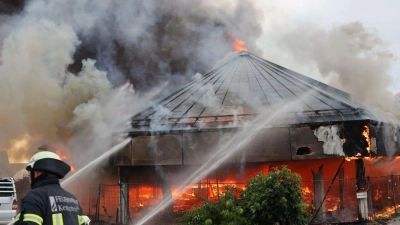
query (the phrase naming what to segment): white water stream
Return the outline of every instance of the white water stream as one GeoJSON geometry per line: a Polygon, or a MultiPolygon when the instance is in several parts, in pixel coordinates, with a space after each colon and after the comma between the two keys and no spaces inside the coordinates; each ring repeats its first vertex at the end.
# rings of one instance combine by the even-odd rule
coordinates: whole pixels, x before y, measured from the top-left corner
{"type": "MultiPolygon", "coordinates": [[[[285,112],[290,109],[292,105],[286,105],[286,106],[269,114],[262,114],[252,121],[250,121],[244,125],[244,126],[227,141],[215,147],[215,152],[206,163],[205,163],[192,174],[184,179],[181,186],[177,188],[183,192],[184,192],[188,189],[189,185],[196,183],[217,168],[240,150],[245,148],[246,145],[250,143],[257,134],[267,127],[285,112]]],[[[164,196],[163,201],[159,205],[137,222],[132,224],[138,225],[142,225],[148,221],[162,210],[174,202],[174,198],[170,195],[168,196],[164,196]]]]}
{"type": "Polygon", "coordinates": [[[119,150],[128,144],[131,140],[131,138],[126,138],[118,144],[113,147],[109,150],[104,153],[92,161],[90,162],[85,166],[77,171],[72,175],[61,182],[61,185],[67,185],[77,177],[79,176],[85,171],[91,167],[95,165],[103,160],[107,157],[119,150]]]}

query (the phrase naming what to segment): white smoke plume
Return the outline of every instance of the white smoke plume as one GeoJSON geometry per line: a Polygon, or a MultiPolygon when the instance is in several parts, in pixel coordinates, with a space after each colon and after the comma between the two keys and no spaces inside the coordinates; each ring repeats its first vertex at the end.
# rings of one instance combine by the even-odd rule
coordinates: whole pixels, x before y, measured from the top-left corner
{"type": "Polygon", "coordinates": [[[297,24],[281,34],[274,44],[280,49],[285,52],[285,54],[270,56],[275,58],[279,64],[284,65],[283,59],[287,63],[289,68],[301,73],[312,77],[351,94],[353,99],[360,107],[368,110],[374,113],[378,118],[388,122],[398,122],[400,117],[398,113],[399,101],[395,101],[395,95],[390,90],[390,86],[393,78],[390,74],[391,67],[397,58],[390,50],[387,44],[379,36],[376,30],[366,27],[361,22],[357,21],[335,26],[330,29],[322,28],[312,24],[297,24]]]}
{"type": "Polygon", "coordinates": [[[0,149],[7,149],[11,141],[20,138],[24,135],[28,135],[34,140],[42,143],[51,140],[55,140],[60,126],[66,123],[65,118],[69,108],[74,107],[63,102],[66,94],[62,87],[63,80],[65,76],[65,66],[72,62],[72,54],[79,43],[77,36],[69,26],[58,26],[49,21],[43,20],[36,23],[26,23],[12,33],[4,42],[1,54],[0,78],[1,82],[0,119],[0,130],[1,134],[0,139],[0,149]]]}
{"type": "MultiPolygon", "coordinates": [[[[92,157],[111,146],[111,133],[126,129],[130,116],[141,109],[146,105],[145,101],[151,98],[153,92],[149,91],[150,96],[143,95],[140,100],[131,85],[125,85],[115,89],[108,79],[105,72],[97,69],[94,60],[89,59],[82,62],[82,69],[76,76],[66,71],[67,66],[73,62],[72,56],[76,48],[80,43],[77,36],[71,27],[67,25],[59,25],[47,20],[41,20],[34,23],[26,23],[12,33],[4,42],[1,54],[0,79],[0,134],[0,149],[9,150],[10,160],[20,162],[30,157],[36,148],[48,142],[59,151],[70,149],[62,154],[77,155],[72,153],[84,152],[92,157]]],[[[75,158],[83,159],[81,154],[75,158]]]]}
{"type": "MultiPolygon", "coordinates": [[[[394,75],[392,69],[394,63],[398,60],[398,56],[394,54],[389,43],[382,39],[376,28],[367,26],[358,20],[344,24],[336,24],[331,27],[322,27],[311,22],[301,23],[291,18],[290,11],[286,11],[277,4],[269,3],[265,10],[269,12],[264,31],[270,35],[265,35],[264,46],[269,51],[264,51],[263,57],[285,67],[323,82],[351,94],[353,100],[359,107],[367,110],[379,121],[388,122],[396,125],[400,124],[400,110],[399,92],[393,91],[394,75]]],[[[390,157],[396,150],[389,141],[385,141],[386,149],[390,157]]],[[[384,137],[393,142],[393,132],[388,132],[384,137]]]]}
{"type": "MultiPolygon", "coordinates": [[[[47,20],[41,20],[35,23],[26,23],[12,33],[4,42],[1,54],[0,79],[1,83],[0,104],[0,148],[8,150],[12,160],[19,162],[30,157],[35,149],[44,143],[50,143],[59,150],[68,149],[77,152],[84,150],[98,150],[96,151],[86,151],[94,155],[106,147],[111,145],[111,134],[118,129],[125,129],[127,124],[119,124],[127,121],[133,112],[140,110],[145,105],[134,92],[131,85],[127,85],[113,89],[104,71],[96,69],[94,60],[82,60],[82,70],[76,75],[66,72],[66,68],[72,61],[72,55],[80,41],[71,27],[67,25],[58,25],[47,20]]],[[[144,95],[143,100],[148,98],[144,95]]]]}
{"type": "Polygon", "coordinates": [[[345,156],[345,154],[343,150],[343,142],[341,138],[339,137],[338,133],[340,129],[341,128],[337,125],[334,125],[330,126],[321,126],[314,130],[314,135],[317,137],[318,141],[322,141],[324,143],[323,146],[323,150],[324,154],[329,155],[334,155],[345,156]]]}

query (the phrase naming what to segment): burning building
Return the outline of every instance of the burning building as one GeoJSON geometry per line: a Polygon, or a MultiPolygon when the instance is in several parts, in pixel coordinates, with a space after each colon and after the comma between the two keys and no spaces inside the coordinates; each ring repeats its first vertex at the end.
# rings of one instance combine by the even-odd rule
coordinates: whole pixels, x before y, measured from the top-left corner
{"type": "MultiPolygon", "coordinates": [[[[129,117],[138,111],[143,111],[132,118],[132,128],[125,132],[133,139],[97,175],[90,183],[83,178],[70,190],[80,198],[86,213],[99,220],[122,221],[135,220],[159,209],[168,196],[173,196],[172,204],[163,208],[165,216],[200,204],[200,198],[217,199],[223,192],[226,184],[243,187],[248,178],[262,171],[266,174],[272,166],[286,165],[303,176],[305,194],[321,212],[336,212],[353,203],[346,200],[357,201],[354,185],[357,174],[362,177],[363,165],[368,178],[368,165],[381,165],[383,175],[390,170],[377,157],[398,155],[397,129],[358,107],[346,93],[267,61],[247,52],[244,42],[235,38],[243,38],[253,53],[262,54],[255,42],[262,36],[263,21],[276,21],[276,15],[264,18],[259,7],[250,1],[236,1],[232,4],[201,1],[132,1],[121,4],[99,1],[89,3],[82,1],[53,1],[50,5],[39,1],[14,1],[7,6],[1,21],[1,38],[3,45],[1,55],[2,91],[1,134],[1,149],[13,154],[9,161],[5,160],[0,166],[5,174],[14,174],[2,168],[13,162],[22,162],[32,155],[29,151],[44,143],[60,143],[60,154],[67,156],[74,167],[80,168],[110,146],[110,133],[119,129],[127,111],[129,117]],[[184,83],[198,70],[204,75],[196,75],[193,81],[144,112],[141,107],[146,91],[157,85],[167,88],[184,83]],[[231,45],[241,52],[207,73],[204,69],[209,68],[230,49],[231,45]],[[128,96],[120,86],[128,80],[140,94],[128,96]],[[338,178],[327,196],[322,193],[329,188],[329,182],[314,183],[323,176],[325,180],[331,180],[338,170],[338,178]],[[352,161],[342,161],[343,157],[356,160],[362,157],[365,163],[358,163],[358,174],[352,161]],[[80,184],[89,184],[92,191],[88,194],[80,184]],[[170,86],[159,85],[165,81],[170,81],[170,86]]],[[[323,60],[316,62],[328,72],[340,67],[339,73],[346,77],[358,78],[368,70],[374,75],[386,71],[372,69],[366,64],[388,66],[391,54],[383,48],[372,52],[370,47],[380,47],[381,40],[358,22],[338,27],[328,32],[300,29],[301,33],[314,34],[304,43],[317,42],[311,51],[308,44],[299,44],[298,32],[285,33],[286,37],[294,36],[295,44],[284,38],[289,49],[306,48],[323,60]],[[381,59],[372,64],[370,60],[349,61],[354,56],[365,55],[381,59]],[[346,76],[354,65],[364,64],[355,76],[346,76]],[[344,50],[329,57],[320,57],[332,48],[344,50]],[[341,61],[347,59],[347,67],[341,61]]],[[[378,188],[370,187],[369,200],[377,202],[394,198],[396,177],[389,178],[378,188]]],[[[357,84],[364,90],[364,82],[344,82],[357,84]]],[[[347,207],[352,219],[358,217],[347,207]]]]}
{"type": "MultiPolygon", "coordinates": [[[[362,221],[368,219],[382,191],[386,189],[386,201],[396,204],[398,177],[391,177],[390,181],[384,182],[384,188],[373,186],[369,176],[377,174],[366,173],[366,169],[384,161],[382,157],[399,155],[400,151],[398,140],[399,132],[398,128],[384,121],[377,120],[372,114],[356,105],[349,94],[263,59],[246,51],[240,51],[217,67],[203,75],[196,76],[194,80],[162,100],[157,104],[132,117],[132,129],[126,132],[133,139],[113,157],[113,165],[118,168],[119,186],[110,186],[104,185],[100,187],[98,200],[103,199],[103,208],[113,211],[111,218],[123,223],[130,221],[147,220],[162,210],[165,218],[171,218],[174,212],[192,208],[199,203],[201,198],[216,199],[224,192],[224,188],[227,184],[242,188],[248,179],[261,171],[267,174],[272,166],[287,165],[303,177],[305,199],[315,206],[313,223],[362,221]],[[108,190],[115,194],[112,201],[100,197],[108,190]]],[[[96,209],[96,216],[100,219],[100,209],[96,209]]]]}

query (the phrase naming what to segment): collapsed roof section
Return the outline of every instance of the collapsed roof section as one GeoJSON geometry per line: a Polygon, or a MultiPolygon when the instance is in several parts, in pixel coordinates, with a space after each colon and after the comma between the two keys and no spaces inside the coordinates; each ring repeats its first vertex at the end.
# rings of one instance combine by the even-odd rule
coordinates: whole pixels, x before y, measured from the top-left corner
{"type": "Polygon", "coordinates": [[[281,112],[271,125],[286,124],[293,124],[328,123],[340,121],[370,120],[370,116],[363,110],[359,108],[352,102],[349,94],[305,76],[258,57],[248,52],[243,51],[238,53],[228,61],[181,88],[155,105],[136,115],[132,120],[133,129],[145,130],[152,129],[178,129],[189,126],[194,128],[217,127],[231,125],[240,126],[240,123],[231,123],[235,121],[245,121],[253,118],[258,115],[279,111],[281,112]],[[167,125],[167,128],[158,125],[167,125]]]}

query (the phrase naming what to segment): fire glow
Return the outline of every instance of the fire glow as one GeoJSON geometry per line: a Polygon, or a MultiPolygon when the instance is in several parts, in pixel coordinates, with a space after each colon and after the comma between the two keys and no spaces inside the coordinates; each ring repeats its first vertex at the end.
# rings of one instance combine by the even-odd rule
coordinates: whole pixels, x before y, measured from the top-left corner
{"type": "MultiPolygon", "coordinates": [[[[395,206],[390,206],[392,207],[387,207],[384,211],[380,213],[376,213],[375,216],[375,217],[380,218],[388,218],[392,216],[392,215],[396,213],[396,211],[394,207],[395,206]]],[[[400,207],[400,205],[397,205],[396,208],[400,207]]]]}
{"type": "Polygon", "coordinates": [[[29,158],[25,157],[25,154],[21,154],[22,152],[26,152],[28,149],[30,141],[31,143],[32,138],[30,135],[26,134],[22,136],[23,137],[11,141],[11,146],[8,150],[9,162],[12,163],[27,163],[29,160],[29,158]]]}
{"type": "Polygon", "coordinates": [[[355,156],[349,157],[345,157],[345,160],[348,161],[359,159],[361,156],[360,152],[359,154],[358,152],[355,156]]]}
{"type": "MultiPolygon", "coordinates": [[[[67,156],[62,154],[61,151],[57,150],[55,153],[59,156],[62,161],[66,161],[64,160],[71,158],[67,156]]],[[[74,172],[75,171],[74,167],[70,165],[71,169],[71,172],[74,172]]]]}
{"type": "Polygon", "coordinates": [[[245,47],[245,42],[241,40],[237,39],[233,41],[232,46],[235,51],[245,51],[249,50],[245,47]]]}
{"type": "Polygon", "coordinates": [[[364,126],[365,129],[362,134],[363,134],[364,138],[365,137],[368,144],[368,147],[366,148],[368,152],[369,153],[370,153],[371,141],[369,135],[369,128],[368,126],[364,126]]]}
{"type": "MultiPolygon", "coordinates": [[[[173,198],[172,206],[175,213],[190,210],[201,205],[204,199],[211,201],[217,201],[225,194],[227,186],[234,187],[238,190],[244,190],[246,181],[252,177],[256,176],[261,170],[264,174],[268,174],[270,168],[280,165],[278,164],[259,164],[257,165],[249,165],[245,169],[238,171],[231,168],[229,170],[225,169],[213,175],[204,178],[196,183],[190,184],[183,186],[178,183],[174,183],[167,187],[161,185],[157,183],[153,184],[147,183],[146,184],[136,183],[129,184],[129,208],[130,216],[134,219],[144,216],[146,212],[155,208],[162,202],[164,194],[171,194],[173,198]]],[[[353,163],[345,162],[343,166],[346,176],[342,178],[344,183],[340,184],[338,178],[334,183],[331,190],[327,193],[326,188],[337,170],[337,167],[342,159],[326,159],[322,160],[311,160],[306,162],[313,168],[318,168],[319,164],[324,164],[324,178],[323,182],[325,187],[324,196],[326,196],[322,210],[327,220],[332,219],[336,221],[348,221],[350,217],[357,221],[357,204],[356,191],[353,177],[356,171],[353,163]],[[343,187],[342,192],[340,189],[341,184],[343,187]]],[[[371,179],[371,189],[368,197],[373,203],[374,208],[373,213],[373,217],[388,217],[394,213],[392,195],[390,185],[390,180],[394,180],[397,188],[398,178],[388,178],[388,176],[381,176],[399,171],[399,157],[387,159],[382,157],[374,157],[375,161],[371,158],[364,157],[367,174],[371,179]],[[375,162],[378,158],[382,162],[375,162]]],[[[303,202],[311,205],[312,209],[316,211],[314,188],[314,183],[312,173],[304,167],[304,162],[287,162],[289,168],[302,176],[301,192],[303,197],[303,202]]],[[[118,206],[118,197],[113,198],[101,204],[106,206],[108,211],[115,211],[118,206]]],[[[118,189],[118,185],[114,185],[112,190],[104,191],[104,198],[112,198],[109,196],[117,196],[118,189]]],[[[110,215],[102,214],[105,218],[110,215]]],[[[99,193],[96,189],[95,194],[99,193]]],[[[239,193],[236,197],[240,197],[239,193]]]]}

